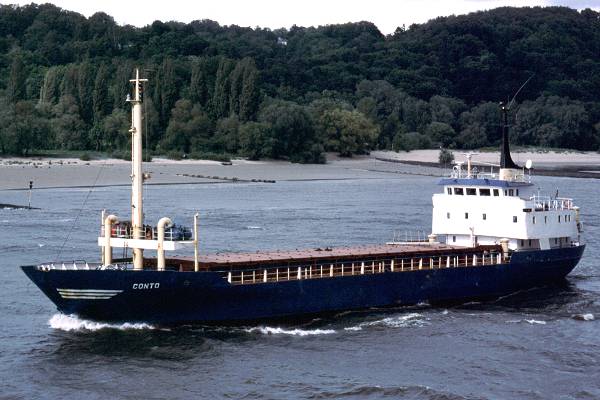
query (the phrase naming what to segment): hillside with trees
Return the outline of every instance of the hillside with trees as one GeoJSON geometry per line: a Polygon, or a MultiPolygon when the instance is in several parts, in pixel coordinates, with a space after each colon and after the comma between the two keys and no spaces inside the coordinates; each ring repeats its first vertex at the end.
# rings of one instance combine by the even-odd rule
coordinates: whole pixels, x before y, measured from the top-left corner
{"type": "Polygon", "coordinates": [[[600,150],[600,14],[589,9],[579,12],[565,7],[503,8],[460,16],[444,17],[384,35],[370,22],[275,30],[222,25],[206,19],[185,23],[157,21],[143,28],[117,25],[111,16],[99,12],[88,18],[49,4],[20,6],[0,5],[0,153],[27,155],[43,150],[71,150],[125,153],[129,150],[129,112],[125,101],[133,68],[138,65],[150,82],[144,94],[147,146],[153,154],[199,157],[223,154],[260,158],[286,159],[297,162],[323,162],[326,150],[349,156],[375,149],[407,150],[417,148],[474,148],[498,145],[500,137],[500,101],[509,99],[530,78],[510,112],[513,142],[521,145],[590,150],[600,150]]]}

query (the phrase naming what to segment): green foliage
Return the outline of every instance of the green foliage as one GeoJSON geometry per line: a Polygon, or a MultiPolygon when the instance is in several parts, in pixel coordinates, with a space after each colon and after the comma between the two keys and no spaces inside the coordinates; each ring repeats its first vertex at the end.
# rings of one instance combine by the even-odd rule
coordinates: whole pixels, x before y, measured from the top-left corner
{"type": "Polygon", "coordinates": [[[239,126],[239,135],[240,153],[252,160],[256,160],[267,157],[271,157],[273,153],[273,147],[274,141],[271,132],[270,125],[266,123],[254,122],[248,122],[239,126]]]}
{"type": "Polygon", "coordinates": [[[259,113],[259,121],[270,125],[270,132],[272,144],[270,157],[275,158],[281,158],[288,159],[293,162],[311,163],[323,161],[322,148],[315,134],[313,123],[307,110],[303,107],[295,103],[279,100],[273,100],[259,113]]]}
{"type": "Polygon", "coordinates": [[[337,109],[323,112],[320,118],[320,126],[323,131],[326,142],[325,149],[328,151],[334,151],[338,152],[340,156],[350,157],[354,154],[363,154],[367,152],[371,149],[379,134],[379,128],[358,111],[352,111],[337,109]]]}
{"type": "Polygon", "coordinates": [[[439,154],[438,160],[441,165],[448,165],[453,163],[454,161],[454,155],[452,152],[445,148],[441,148],[439,154]]]}
{"type": "Polygon", "coordinates": [[[427,136],[418,132],[409,132],[407,133],[398,133],[394,138],[393,145],[393,149],[397,151],[409,151],[419,149],[426,149],[432,147],[431,140],[427,136]]]}
{"type": "Polygon", "coordinates": [[[0,152],[29,155],[35,148],[128,153],[130,119],[125,97],[132,91],[129,81],[136,66],[149,81],[144,93],[144,140],[148,151],[203,154],[226,153],[254,158],[278,158],[301,162],[323,162],[325,149],[345,155],[365,153],[374,148],[402,150],[437,147],[473,148],[499,145],[501,118],[497,102],[511,97],[527,78],[534,76],[520,93],[509,114],[513,141],[523,145],[600,149],[600,49],[600,13],[588,9],[581,12],[562,7],[528,8],[504,7],[485,12],[440,18],[384,36],[369,22],[275,30],[226,26],[207,20],[184,23],[157,21],[143,28],[117,25],[112,17],[100,12],[87,18],[49,4],[20,6],[0,5],[0,152]],[[277,41],[279,37],[287,39],[286,47],[277,41]]]}
{"type": "Polygon", "coordinates": [[[13,60],[11,64],[10,70],[10,74],[7,89],[7,97],[9,102],[15,103],[25,98],[26,90],[26,84],[25,86],[27,75],[24,64],[22,56],[19,54],[13,56],[13,60]]]}
{"type": "Polygon", "coordinates": [[[189,153],[192,151],[206,151],[210,144],[210,138],[213,134],[214,130],[213,124],[208,115],[199,104],[194,105],[188,100],[184,99],[176,102],[174,107],[171,112],[171,118],[164,137],[159,144],[162,150],[174,150],[182,154],[189,153]]]}

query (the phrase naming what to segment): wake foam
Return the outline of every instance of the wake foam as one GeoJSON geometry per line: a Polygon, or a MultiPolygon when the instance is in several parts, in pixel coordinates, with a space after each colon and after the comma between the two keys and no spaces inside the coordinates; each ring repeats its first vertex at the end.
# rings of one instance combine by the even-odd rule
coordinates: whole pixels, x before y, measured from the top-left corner
{"type": "Polygon", "coordinates": [[[52,316],[48,322],[49,326],[53,329],[65,331],[96,331],[104,329],[129,330],[138,330],[155,329],[155,327],[146,323],[131,323],[127,322],[123,323],[106,323],[93,321],[89,320],[81,319],[74,315],[67,315],[58,313],[52,316]]]}
{"type": "Polygon", "coordinates": [[[587,313],[583,314],[577,314],[573,316],[573,319],[583,321],[594,321],[595,319],[595,318],[594,314],[590,313],[587,313]]]}
{"type": "Polygon", "coordinates": [[[257,332],[262,334],[273,335],[283,335],[300,336],[323,335],[333,334],[337,332],[332,329],[306,329],[292,329],[288,330],[278,327],[254,327],[250,328],[244,329],[246,332],[251,333],[257,332]]]}
{"type": "Polygon", "coordinates": [[[365,322],[359,324],[355,326],[344,328],[347,331],[359,331],[365,328],[372,327],[389,327],[393,328],[410,327],[416,327],[423,326],[426,322],[420,318],[422,315],[418,313],[409,313],[404,315],[389,317],[380,320],[365,322]]]}
{"type": "Polygon", "coordinates": [[[533,325],[545,325],[548,323],[547,322],[542,320],[528,319],[520,319],[516,320],[507,320],[506,323],[527,323],[533,325]]]}

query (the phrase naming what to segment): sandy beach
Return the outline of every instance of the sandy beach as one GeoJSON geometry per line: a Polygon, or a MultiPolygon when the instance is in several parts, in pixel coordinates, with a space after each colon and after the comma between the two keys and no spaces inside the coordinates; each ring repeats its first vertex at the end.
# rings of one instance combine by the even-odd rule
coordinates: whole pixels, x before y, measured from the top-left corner
{"type": "MultiPolygon", "coordinates": [[[[237,182],[308,180],[375,179],[406,175],[421,175],[442,176],[445,170],[436,167],[439,150],[418,150],[409,152],[374,151],[370,155],[351,158],[341,158],[329,154],[327,164],[297,164],[281,161],[261,161],[233,160],[231,165],[225,165],[221,162],[204,160],[185,160],[177,161],[159,158],[144,164],[144,170],[150,174],[149,185],[237,182]]],[[[0,158],[0,190],[25,190],[33,180],[35,189],[124,185],[130,185],[130,165],[128,161],[111,159],[84,161],[73,158],[0,158]]],[[[518,164],[524,164],[526,160],[531,159],[535,168],[573,172],[588,171],[592,176],[600,171],[600,152],[514,152],[513,157],[518,164]]],[[[496,164],[500,155],[496,152],[475,152],[473,159],[475,163],[496,164]]],[[[465,152],[455,150],[455,160],[464,159],[465,152]]]]}
{"type": "MultiPolygon", "coordinates": [[[[555,152],[557,151],[537,152],[530,151],[524,152],[514,151],[510,152],[513,159],[518,165],[524,165],[527,160],[532,160],[533,168],[554,169],[596,169],[600,168],[600,152],[577,152],[573,151],[555,152]]],[[[427,150],[415,150],[408,152],[375,151],[370,154],[376,158],[402,161],[432,163],[438,163],[439,150],[429,149],[427,150]]],[[[475,150],[471,152],[472,154],[472,160],[475,163],[490,164],[498,165],[500,155],[499,152],[482,152],[475,150]]],[[[465,160],[466,156],[470,152],[462,150],[451,150],[456,161],[460,161],[465,160]]]]}

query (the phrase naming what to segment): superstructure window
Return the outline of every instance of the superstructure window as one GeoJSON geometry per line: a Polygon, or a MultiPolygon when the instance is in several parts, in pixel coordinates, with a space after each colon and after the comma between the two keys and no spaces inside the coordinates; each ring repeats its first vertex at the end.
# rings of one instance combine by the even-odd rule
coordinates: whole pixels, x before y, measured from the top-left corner
{"type": "Polygon", "coordinates": [[[558,222],[561,223],[561,217],[559,214],[558,218],[558,222]]]}
{"type": "Polygon", "coordinates": [[[474,188],[468,188],[466,189],[466,193],[467,195],[471,195],[473,196],[477,195],[477,190],[474,188]]]}
{"type": "Polygon", "coordinates": [[[465,214],[465,219],[468,219],[469,215],[466,211],[465,214]]]}
{"type": "Polygon", "coordinates": [[[447,193],[448,195],[452,195],[452,190],[449,186],[447,189],[447,193]]]}
{"type": "Polygon", "coordinates": [[[479,189],[479,195],[482,196],[490,196],[490,189],[479,189]]]}
{"type": "Polygon", "coordinates": [[[497,189],[493,189],[493,195],[495,196],[499,196],[499,190],[497,189]]]}
{"type": "Polygon", "coordinates": [[[456,242],[456,236],[455,235],[451,238],[453,238],[453,242],[456,242]]]}
{"type": "Polygon", "coordinates": [[[547,221],[547,216],[544,216],[544,222],[546,225],[547,221]]]}
{"type": "Polygon", "coordinates": [[[519,189],[516,189],[516,196],[519,196],[519,189]]]}
{"type": "Polygon", "coordinates": [[[508,192],[509,192],[509,196],[514,196],[514,191],[513,189],[509,189],[508,192]]]}
{"type": "Polygon", "coordinates": [[[517,223],[517,216],[513,216],[513,223],[517,223]]]}
{"type": "Polygon", "coordinates": [[[483,213],[482,215],[482,219],[485,220],[487,219],[487,217],[486,213],[483,213]]]}
{"type": "Polygon", "coordinates": [[[450,212],[447,212],[447,219],[450,219],[450,212]]]}
{"type": "Polygon", "coordinates": [[[454,194],[457,195],[463,195],[463,188],[454,188],[454,194]]]}
{"type": "Polygon", "coordinates": [[[536,218],[534,215],[532,219],[533,224],[536,224],[536,218]]]}

